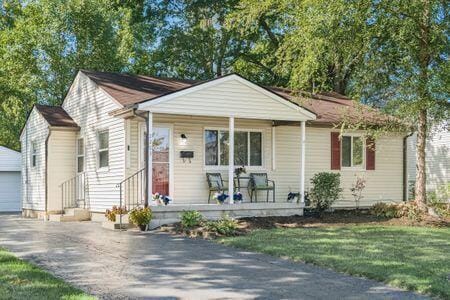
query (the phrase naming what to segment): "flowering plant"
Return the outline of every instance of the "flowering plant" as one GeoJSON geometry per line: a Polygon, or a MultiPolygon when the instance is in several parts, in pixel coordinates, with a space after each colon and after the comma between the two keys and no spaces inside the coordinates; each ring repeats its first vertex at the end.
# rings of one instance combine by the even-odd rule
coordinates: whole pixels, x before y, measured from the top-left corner
{"type": "Polygon", "coordinates": [[[225,201],[229,196],[223,192],[219,192],[221,193],[215,193],[213,199],[215,199],[216,200],[218,204],[223,204],[225,201]]]}
{"type": "Polygon", "coordinates": [[[356,209],[359,209],[359,205],[360,201],[365,197],[362,194],[362,193],[366,186],[366,179],[362,177],[358,176],[357,175],[356,181],[352,186],[352,187],[350,190],[355,200],[356,209]]]}
{"type": "Polygon", "coordinates": [[[111,210],[107,209],[105,213],[105,216],[109,221],[114,222],[116,221],[116,215],[122,215],[127,213],[127,210],[125,206],[121,207],[122,206],[113,206],[111,210]]]}
{"type": "Polygon", "coordinates": [[[234,169],[236,170],[234,171],[237,177],[239,177],[241,174],[246,173],[246,170],[244,166],[242,166],[234,169]]]}
{"type": "Polygon", "coordinates": [[[154,200],[158,205],[161,204],[168,205],[172,200],[172,198],[166,195],[158,194],[160,193],[156,193],[152,195],[153,202],[154,200]]]}
{"type": "Polygon", "coordinates": [[[239,192],[234,193],[233,198],[233,200],[237,201],[241,201],[243,200],[243,196],[241,192],[237,191],[239,192]]]}

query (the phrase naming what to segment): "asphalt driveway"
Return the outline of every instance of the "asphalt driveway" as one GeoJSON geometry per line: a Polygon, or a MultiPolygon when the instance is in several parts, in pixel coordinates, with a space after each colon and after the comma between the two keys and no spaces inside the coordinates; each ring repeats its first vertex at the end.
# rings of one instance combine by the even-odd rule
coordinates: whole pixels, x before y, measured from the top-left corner
{"type": "Polygon", "coordinates": [[[87,292],[106,299],[308,299],[425,299],[423,296],[393,288],[374,281],[345,275],[310,265],[296,263],[231,248],[206,241],[181,238],[162,233],[114,232],[101,228],[100,224],[91,222],[52,223],[22,218],[16,215],[0,215],[0,246],[13,252],[20,257],[33,262],[87,292]]]}

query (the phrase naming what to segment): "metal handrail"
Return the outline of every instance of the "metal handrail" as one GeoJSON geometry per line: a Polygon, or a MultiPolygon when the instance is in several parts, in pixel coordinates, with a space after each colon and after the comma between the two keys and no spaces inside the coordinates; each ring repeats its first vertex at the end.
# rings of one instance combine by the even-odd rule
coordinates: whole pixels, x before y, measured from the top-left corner
{"type": "Polygon", "coordinates": [[[65,181],[58,186],[61,188],[61,210],[63,214],[66,208],[74,208],[79,207],[79,202],[83,201],[83,208],[86,208],[86,177],[84,172],[79,174],[65,181]]]}
{"type": "Polygon", "coordinates": [[[144,167],[120,182],[115,186],[119,188],[120,206],[121,207],[125,206],[125,208],[130,209],[140,205],[144,204],[146,175],[145,172],[146,168],[144,167]]]}

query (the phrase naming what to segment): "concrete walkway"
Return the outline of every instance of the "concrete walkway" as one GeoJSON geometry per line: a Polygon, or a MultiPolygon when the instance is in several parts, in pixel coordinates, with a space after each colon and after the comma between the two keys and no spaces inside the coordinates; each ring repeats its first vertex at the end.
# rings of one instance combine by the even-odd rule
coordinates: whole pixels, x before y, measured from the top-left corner
{"type": "Polygon", "coordinates": [[[52,223],[28,219],[23,219],[18,216],[0,215],[0,246],[8,249],[20,257],[31,261],[84,290],[101,298],[110,299],[264,299],[426,299],[416,294],[395,289],[374,281],[348,276],[314,266],[277,259],[264,255],[246,252],[226,247],[207,241],[179,238],[164,234],[131,232],[113,232],[101,228],[100,224],[91,222],[71,223],[52,223]]]}

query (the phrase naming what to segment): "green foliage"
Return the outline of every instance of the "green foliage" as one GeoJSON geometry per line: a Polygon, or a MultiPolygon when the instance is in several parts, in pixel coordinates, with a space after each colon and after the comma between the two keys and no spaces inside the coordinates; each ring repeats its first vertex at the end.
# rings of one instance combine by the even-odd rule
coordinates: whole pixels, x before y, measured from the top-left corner
{"type": "Polygon", "coordinates": [[[340,174],[338,173],[321,172],[316,174],[315,174],[311,180],[313,186],[310,191],[309,196],[312,204],[320,213],[330,208],[333,203],[341,197],[342,189],[340,186],[340,174]]]}
{"type": "Polygon", "coordinates": [[[191,210],[187,211],[183,211],[180,216],[182,228],[192,228],[198,226],[199,226],[203,223],[204,219],[200,212],[194,210],[191,210]]]}
{"type": "Polygon", "coordinates": [[[109,221],[114,222],[116,221],[116,216],[119,215],[123,214],[122,215],[127,213],[127,211],[126,207],[114,206],[113,206],[111,210],[107,209],[105,213],[105,216],[109,221]]]}
{"type": "Polygon", "coordinates": [[[379,217],[392,218],[397,218],[406,217],[412,221],[418,222],[422,221],[424,213],[420,208],[416,202],[411,201],[397,204],[393,203],[382,203],[382,202],[374,204],[370,209],[370,213],[379,217]]]}
{"type": "Polygon", "coordinates": [[[209,221],[205,223],[205,227],[208,231],[217,233],[221,235],[227,236],[231,236],[236,234],[238,228],[238,224],[236,220],[233,219],[228,216],[225,216],[220,219],[215,221],[209,221]]]}
{"type": "Polygon", "coordinates": [[[398,215],[398,210],[396,206],[391,204],[389,204],[382,202],[381,202],[374,204],[370,209],[370,213],[378,217],[392,218],[396,218],[398,215]]]}
{"type": "Polygon", "coordinates": [[[150,208],[148,207],[137,207],[132,210],[129,214],[129,220],[134,224],[138,226],[141,225],[145,225],[149,224],[152,218],[152,212],[150,208]]]}
{"type": "Polygon", "coordinates": [[[409,226],[351,225],[342,226],[291,229],[285,228],[253,231],[249,234],[235,237],[223,238],[219,241],[227,245],[303,262],[311,263],[346,273],[369,278],[394,286],[429,294],[444,299],[450,299],[450,291],[448,279],[450,260],[448,253],[450,253],[450,228],[413,227],[409,226]]]}

